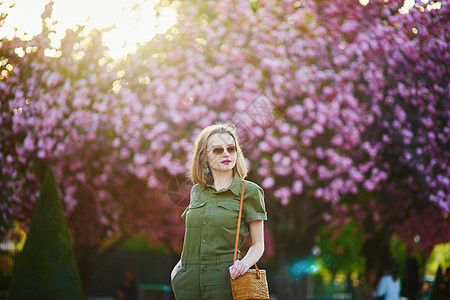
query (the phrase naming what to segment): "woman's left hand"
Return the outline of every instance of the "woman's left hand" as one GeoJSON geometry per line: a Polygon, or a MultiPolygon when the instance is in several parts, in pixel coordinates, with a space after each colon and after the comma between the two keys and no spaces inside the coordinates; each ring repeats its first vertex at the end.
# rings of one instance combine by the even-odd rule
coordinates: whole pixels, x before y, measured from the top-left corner
{"type": "Polygon", "coordinates": [[[233,265],[229,267],[230,274],[232,279],[235,279],[242,275],[243,275],[248,271],[249,267],[249,266],[240,260],[236,260],[234,264],[233,265]]]}

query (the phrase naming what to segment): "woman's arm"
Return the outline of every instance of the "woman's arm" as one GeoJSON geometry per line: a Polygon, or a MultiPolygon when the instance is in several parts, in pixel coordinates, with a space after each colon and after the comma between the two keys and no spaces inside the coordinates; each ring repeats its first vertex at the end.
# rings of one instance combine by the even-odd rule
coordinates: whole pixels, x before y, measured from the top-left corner
{"type": "Polygon", "coordinates": [[[252,244],[250,248],[245,256],[242,260],[237,260],[230,268],[230,276],[234,279],[246,273],[248,269],[258,261],[261,257],[264,252],[264,224],[262,220],[259,220],[250,222],[250,232],[251,236],[252,244]]]}

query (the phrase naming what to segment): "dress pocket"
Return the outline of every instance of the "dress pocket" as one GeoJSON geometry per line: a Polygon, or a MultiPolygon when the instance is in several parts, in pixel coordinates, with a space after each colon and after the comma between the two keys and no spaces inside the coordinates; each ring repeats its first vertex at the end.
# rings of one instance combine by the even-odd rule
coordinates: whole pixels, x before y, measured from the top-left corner
{"type": "Polygon", "coordinates": [[[198,202],[191,203],[188,208],[189,208],[186,214],[186,226],[200,226],[202,219],[203,208],[205,207],[206,203],[207,202],[200,202],[196,201],[198,202]]]}
{"type": "Polygon", "coordinates": [[[238,215],[239,215],[240,202],[227,200],[217,202],[217,207],[215,211],[215,214],[213,223],[216,225],[225,227],[230,228],[236,228],[237,226],[238,215]]]}

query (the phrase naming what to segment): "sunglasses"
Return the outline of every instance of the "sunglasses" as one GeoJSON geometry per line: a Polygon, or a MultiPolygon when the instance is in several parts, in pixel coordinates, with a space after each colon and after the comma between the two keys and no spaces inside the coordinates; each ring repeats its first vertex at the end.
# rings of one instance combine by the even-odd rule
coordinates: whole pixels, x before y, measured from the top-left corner
{"type": "MultiPolygon", "coordinates": [[[[213,154],[217,155],[218,156],[223,154],[225,150],[223,147],[214,147],[212,150],[213,154]]],[[[226,149],[229,154],[232,155],[236,153],[237,149],[237,147],[235,146],[228,146],[226,149]]]]}

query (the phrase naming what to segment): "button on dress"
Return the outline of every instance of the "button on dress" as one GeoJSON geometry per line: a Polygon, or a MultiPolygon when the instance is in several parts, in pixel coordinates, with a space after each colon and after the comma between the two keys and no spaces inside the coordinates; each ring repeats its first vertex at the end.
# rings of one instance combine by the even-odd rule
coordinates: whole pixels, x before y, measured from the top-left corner
{"type": "MultiPolygon", "coordinates": [[[[228,300],[232,299],[232,295],[230,281],[229,268],[233,263],[235,237],[237,228],[241,193],[244,180],[236,173],[229,188],[216,191],[214,187],[210,185],[202,186],[197,184],[192,187],[191,192],[190,203],[181,216],[185,221],[185,234],[181,259],[182,268],[177,272],[172,281],[172,288],[177,300],[197,300],[201,299],[228,300]]],[[[249,233],[249,223],[257,220],[267,220],[267,214],[265,208],[263,189],[255,183],[247,181],[244,192],[244,198],[241,225],[239,236],[239,248],[243,243],[249,233]]]]}

